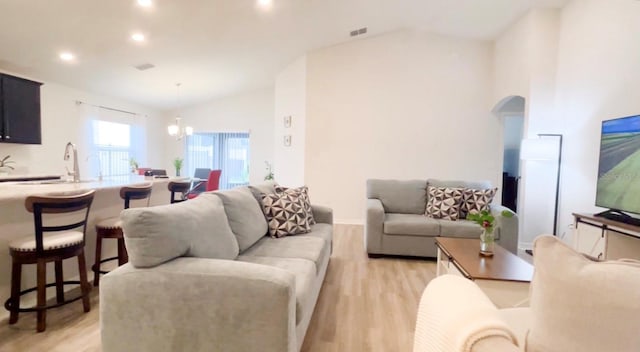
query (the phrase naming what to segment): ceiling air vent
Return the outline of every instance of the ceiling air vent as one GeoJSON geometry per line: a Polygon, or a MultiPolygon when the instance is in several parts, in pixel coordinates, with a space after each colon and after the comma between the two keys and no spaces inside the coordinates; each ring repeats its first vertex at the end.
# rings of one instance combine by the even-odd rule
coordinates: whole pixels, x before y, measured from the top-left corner
{"type": "Polygon", "coordinates": [[[156,67],[152,64],[148,63],[143,63],[145,64],[141,64],[133,67],[141,71],[144,71],[156,67]]]}
{"type": "Polygon", "coordinates": [[[350,36],[353,37],[365,34],[367,33],[367,27],[363,27],[363,28],[353,30],[350,32],[350,36]]]}

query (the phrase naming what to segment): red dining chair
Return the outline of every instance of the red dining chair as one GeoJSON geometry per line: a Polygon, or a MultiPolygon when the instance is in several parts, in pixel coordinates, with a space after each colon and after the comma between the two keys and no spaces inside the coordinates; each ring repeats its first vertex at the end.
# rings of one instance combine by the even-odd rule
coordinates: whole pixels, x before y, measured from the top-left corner
{"type": "Polygon", "coordinates": [[[150,168],[146,168],[147,167],[143,168],[139,168],[137,169],[138,171],[138,175],[144,175],[145,173],[145,171],[150,170],[152,169],[150,168]]]}
{"type": "MultiPolygon", "coordinates": [[[[219,183],[222,170],[214,170],[210,171],[208,179],[206,183],[205,188],[206,192],[214,191],[219,189],[219,183]]],[[[188,193],[187,195],[187,199],[192,199],[196,197],[201,193],[199,192],[197,193],[188,193]]]]}
{"type": "Polygon", "coordinates": [[[215,191],[219,189],[219,184],[222,170],[212,170],[209,175],[206,187],[207,192],[211,191],[215,191]]]}

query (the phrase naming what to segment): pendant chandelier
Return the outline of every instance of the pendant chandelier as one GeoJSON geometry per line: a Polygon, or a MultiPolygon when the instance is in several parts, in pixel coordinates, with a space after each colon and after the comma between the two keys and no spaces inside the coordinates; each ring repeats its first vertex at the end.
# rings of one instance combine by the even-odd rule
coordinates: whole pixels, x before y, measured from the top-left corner
{"type": "MultiPolygon", "coordinates": [[[[174,137],[178,140],[182,140],[185,136],[189,136],[193,134],[193,128],[189,126],[181,127],[181,118],[178,112],[175,120],[175,124],[169,125],[167,129],[170,136],[174,137]]],[[[180,83],[176,83],[177,95],[178,109],[179,111],[180,99],[179,90],[181,85],[180,83]]]]}

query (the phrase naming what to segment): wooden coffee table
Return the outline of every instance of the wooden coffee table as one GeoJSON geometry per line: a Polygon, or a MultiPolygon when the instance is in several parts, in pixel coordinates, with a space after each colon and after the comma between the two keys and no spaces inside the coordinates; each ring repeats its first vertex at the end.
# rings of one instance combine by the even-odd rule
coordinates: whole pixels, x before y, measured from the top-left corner
{"type": "Polygon", "coordinates": [[[437,256],[437,275],[449,274],[461,276],[474,281],[487,295],[498,308],[524,306],[528,304],[529,287],[533,274],[533,266],[502,247],[496,244],[493,257],[484,257],[479,255],[479,239],[450,238],[438,237],[436,243],[438,249],[437,256]]]}

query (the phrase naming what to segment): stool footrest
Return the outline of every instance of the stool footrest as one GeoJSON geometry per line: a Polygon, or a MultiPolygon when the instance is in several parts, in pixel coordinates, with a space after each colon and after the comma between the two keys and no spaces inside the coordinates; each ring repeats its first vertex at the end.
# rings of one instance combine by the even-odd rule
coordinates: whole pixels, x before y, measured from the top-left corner
{"type": "MultiPolygon", "coordinates": [[[[106,274],[110,272],[110,271],[99,270],[99,268],[95,263],[93,266],[92,264],[91,270],[95,273],[106,274]]],[[[100,260],[100,264],[115,260],[119,259],[116,255],[115,257],[105,258],[107,259],[100,260]]]]}
{"type": "MultiPolygon", "coordinates": [[[[59,307],[71,303],[80,299],[85,296],[81,293],[78,297],[71,298],[58,303],[54,304],[47,305],[40,307],[35,306],[27,308],[22,308],[18,307],[17,312],[31,312],[49,309],[59,307]]],[[[13,306],[12,298],[10,298],[5,301],[4,306],[6,310],[11,311],[17,310],[13,306]]],[[[81,285],[80,281],[75,280],[73,281],[63,281],[63,285],[81,285]]],[[[33,287],[25,290],[20,291],[20,296],[37,290],[37,287],[33,287]]],[[[45,287],[53,287],[57,285],[55,282],[45,285],[45,287]]]]}

